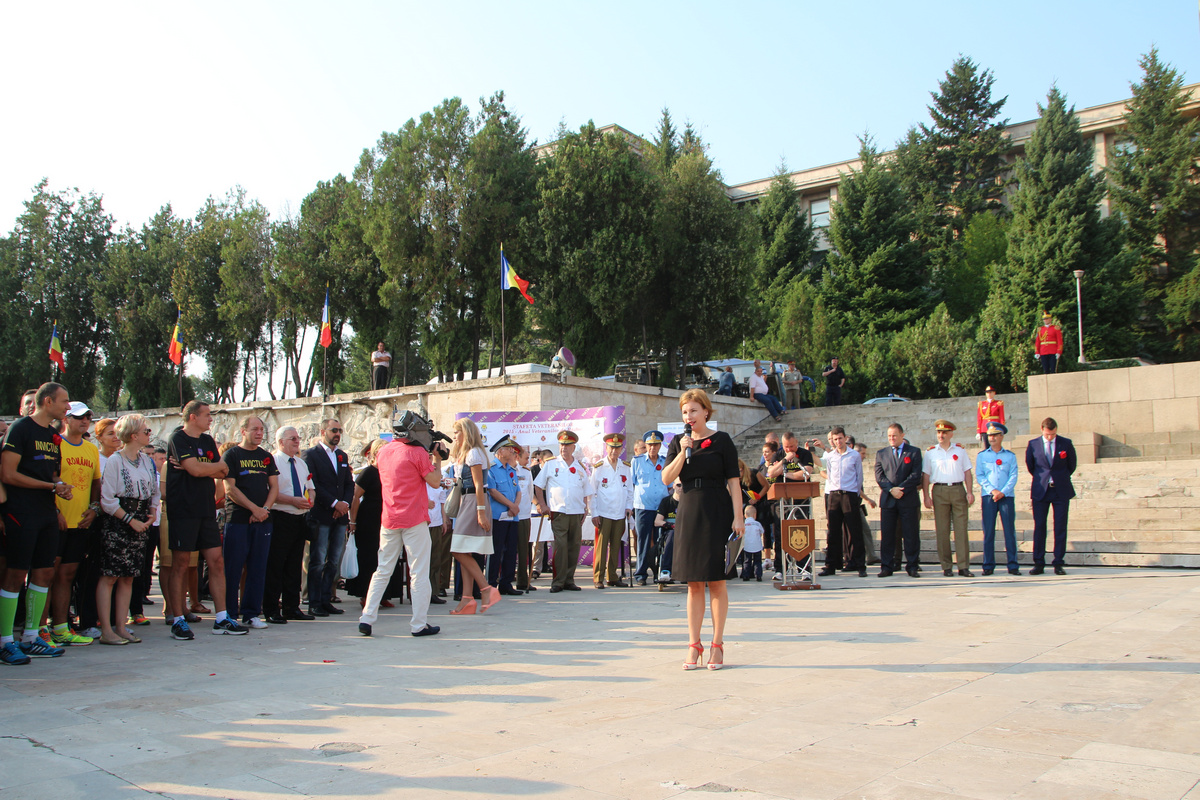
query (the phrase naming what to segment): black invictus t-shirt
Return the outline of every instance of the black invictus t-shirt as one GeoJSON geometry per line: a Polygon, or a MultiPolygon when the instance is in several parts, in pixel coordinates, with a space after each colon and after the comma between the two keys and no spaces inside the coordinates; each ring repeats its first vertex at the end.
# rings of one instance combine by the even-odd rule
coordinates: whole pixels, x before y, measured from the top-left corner
{"type": "MultiPolygon", "coordinates": [[[[269,477],[278,475],[279,471],[271,454],[261,447],[250,450],[235,445],[224,454],[223,461],[229,467],[228,478],[233,478],[236,486],[249,501],[261,507],[265,504],[270,490],[269,477]]],[[[227,494],[226,499],[227,522],[238,524],[246,524],[250,522],[250,511],[237,503],[227,494]]]]}
{"type": "MultiPolygon", "coordinates": [[[[21,457],[17,470],[22,475],[51,484],[55,483],[60,472],[60,450],[61,436],[50,427],[41,425],[30,417],[23,417],[14,422],[9,430],[3,446],[3,451],[19,453],[21,457]]],[[[8,512],[17,515],[46,514],[54,516],[56,511],[54,490],[49,488],[33,489],[6,484],[8,502],[6,508],[8,512]]]]}
{"type": "Polygon", "coordinates": [[[195,459],[202,463],[216,463],[219,459],[217,444],[209,434],[202,434],[198,437],[189,437],[180,426],[168,438],[168,455],[180,465],[168,464],[167,473],[167,493],[166,498],[168,518],[193,519],[211,518],[215,516],[215,480],[210,477],[194,477],[187,473],[182,464],[189,459],[195,459]]]}

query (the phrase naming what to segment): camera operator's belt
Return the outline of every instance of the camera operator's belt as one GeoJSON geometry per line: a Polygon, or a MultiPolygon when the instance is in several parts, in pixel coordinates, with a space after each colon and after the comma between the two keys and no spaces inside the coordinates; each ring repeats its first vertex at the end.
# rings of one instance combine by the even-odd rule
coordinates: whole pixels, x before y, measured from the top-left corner
{"type": "Polygon", "coordinates": [[[683,492],[693,491],[691,490],[710,488],[708,489],[723,488],[727,486],[726,481],[713,479],[693,479],[681,482],[683,492]]]}

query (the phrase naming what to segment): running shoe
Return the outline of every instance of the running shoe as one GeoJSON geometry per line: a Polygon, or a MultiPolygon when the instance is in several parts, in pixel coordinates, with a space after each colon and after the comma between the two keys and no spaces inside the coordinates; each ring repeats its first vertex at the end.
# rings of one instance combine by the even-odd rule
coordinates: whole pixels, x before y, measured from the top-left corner
{"type": "Polygon", "coordinates": [[[260,616],[250,617],[248,620],[243,620],[242,625],[254,629],[265,629],[269,627],[268,623],[264,621],[260,616]]]}
{"type": "Polygon", "coordinates": [[[129,624],[140,626],[146,626],[151,624],[150,619],[143,614],[139,614],[129,617],[129,624]]]}
{"type": "Polygon", "coordinates": [[[46,643],[40,638],[36,638],[28,642],[22,641],[19,645],[20,650],[26,655],[32,658],[50,658],[62,656],[65,651],[63,648],[53,646],[46,643]]]}
{"type": "Polygon", "coordinates": [[[84,636],[74,633],[68,629],[64,634],[52,633],[52,644],[62,647],[71,646],[83,646],[90,645],[94,640],[90,637],[84,636]]]}
{"type": "Polygon", "coordinates": [[[102,634],[98,627],[93,626],[79,632],[82,635],[90,638],[94,640],[100,637],[102,634]]]}
{"type": "Polygon", "coordinates": [[[227,618],[222,620],[215,622],[212,631],[214,635],[228,634],[231,635],[243,635],[248,633],[249,629],[239,624],[231,619],[227,618]]]}
{"type": "Polygon", "coordinates": [[[0,647],[0,663],[11,665],[25,665],[30,663],[30,657],[25,654],[15,642],[9,642],[0,647]]]}
{"type": "Polygon", "coordinates": [[[174,623],[171,628],[171,635],[178,640],[190,640],[194,639],[194,634],[189,627],[185,620],[179,620],[174,623]]]}
{"type": "Polygon", "coordinates": [[[53,646],[52,635],[52,631],[50,626],[42,626],[39,630],[38,634],[41,639],[49,645],[53,646]]]}

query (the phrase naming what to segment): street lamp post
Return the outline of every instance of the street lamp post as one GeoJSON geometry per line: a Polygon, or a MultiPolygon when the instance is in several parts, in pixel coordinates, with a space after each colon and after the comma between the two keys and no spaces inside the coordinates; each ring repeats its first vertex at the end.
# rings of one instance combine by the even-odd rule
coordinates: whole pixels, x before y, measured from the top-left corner
{"type": "Polygon", "coordinates": [[[1081,280],[1084,274],[1084,270],[1080,269],[1075,269],[1073,273],[1076,282],[1077,298],[1077,332],[1079,343],[1079,352],[1078,361],[1081,365],[1087,363],[1084,355],[1083,346],[1082,313],[1081,290],[1081,280]]]}

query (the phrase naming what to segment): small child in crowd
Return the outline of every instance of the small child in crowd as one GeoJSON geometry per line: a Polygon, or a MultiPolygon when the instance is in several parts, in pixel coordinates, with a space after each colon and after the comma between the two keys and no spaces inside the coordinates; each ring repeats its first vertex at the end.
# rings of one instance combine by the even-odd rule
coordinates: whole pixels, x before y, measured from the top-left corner
{"type": "Polygon", "coordinates": [[[752,573],[757,581],[761,582],[763,569],[762,558],[764,531],[763,526],[756,520],[756,510],[753,505],[747,504],[744,509],[745,530],[743,538],[742,563],[742,581],[748,581],[752,573]]]}

